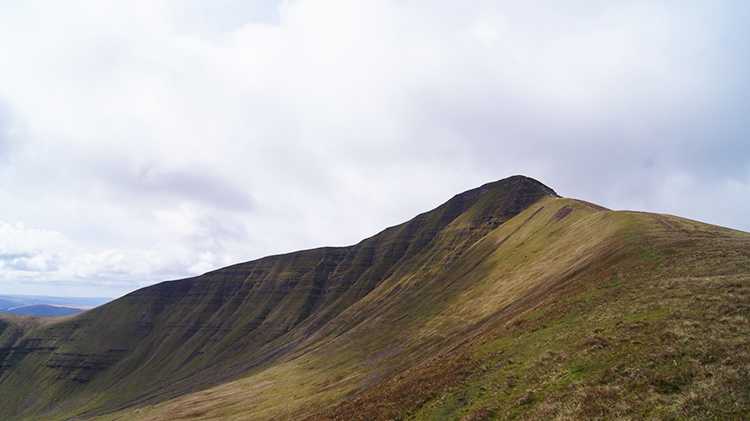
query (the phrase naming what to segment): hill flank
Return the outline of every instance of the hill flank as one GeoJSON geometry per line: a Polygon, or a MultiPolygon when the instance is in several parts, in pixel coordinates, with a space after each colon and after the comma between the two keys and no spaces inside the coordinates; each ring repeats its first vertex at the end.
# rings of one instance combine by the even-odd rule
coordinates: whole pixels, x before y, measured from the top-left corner
{"type": "Polygon", "coordinates": [[[725,416],[740,419],[748,415],[748,324],[750,265],[750,235],[665,215],[611,211],[579,201],[559,198],[551,189],[526,177],[513,177],[458,195],[440,207],[350,247],[316,249],[262,259],[212,272],[201,277],[157,284],[80,315],[51,319],[0,316],[1,416],[11,419],[226,419],[422,419],[665,418],[725,416]]]}

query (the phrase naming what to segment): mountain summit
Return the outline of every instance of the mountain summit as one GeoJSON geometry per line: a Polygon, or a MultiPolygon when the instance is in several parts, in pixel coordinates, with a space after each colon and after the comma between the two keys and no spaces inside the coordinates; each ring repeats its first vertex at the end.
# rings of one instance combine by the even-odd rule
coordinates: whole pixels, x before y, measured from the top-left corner
{"type": "Polygon", "coordinates": [[[439,207],[349,247],[328,247],[269,257],[220,269],[195,278],[166,282],[139,290],[105,305],[70,317],[44,318],[0,314],[0,418],[7,419],[419,419],[533,419],[563,417],[584,418],[725,415],[741,418],[750,413],[750,388],[745,373],[750,356],[748,342],[750,298],[750,235],[667,215],[610,211],[586,202],[559,197],[552,189],[533,179],[517,175],[457,195],[439,207]]]}

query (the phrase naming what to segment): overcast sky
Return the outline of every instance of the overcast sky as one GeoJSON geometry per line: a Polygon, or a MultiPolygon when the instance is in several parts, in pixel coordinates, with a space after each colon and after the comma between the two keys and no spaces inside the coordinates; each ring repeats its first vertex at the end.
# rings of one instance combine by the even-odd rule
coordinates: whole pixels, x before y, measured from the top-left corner
{"type": "Polygon", "coordinates": [[[565,196],[587,200],[611,208],[667,213],[750,232],[750,3],[737,1],[554,1],[420,0],[30,1],[0,1],[0,293],[115,297],[156,282],[192,276],[216,268],[269,255],[328,245],[349,245],[431,209],[463,191],[516,174],[531,176],[565,196]]]}

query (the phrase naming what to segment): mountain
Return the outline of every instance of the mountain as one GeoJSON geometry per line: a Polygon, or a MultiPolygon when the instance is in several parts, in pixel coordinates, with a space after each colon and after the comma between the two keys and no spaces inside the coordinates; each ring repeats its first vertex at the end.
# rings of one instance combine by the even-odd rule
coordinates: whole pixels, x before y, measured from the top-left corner
{"type": "Polygon", "coordinates": [[[750,319],[750,234],[666,215],[637,212],[615,212],[584,201],[558,197],[553,190],[528,177],[516,176],[461,193],[439,207],[349,247],[329,247],[269,257],[224,268],[198,277],[157,284],[80,314],[56,318],[0,315],[0,419],[344,419],[505,419],[702,418],[745,419],[750,416],[750,319]]]}
{"type": "Polygon", "coordinates": [[[19,295],[0,295],[0,313],[7,313],[24,315],[43,316],[59,316],[75,314],[105,303],[112,300],[111,298],[93,297],[63,297],[41,296],[19,295]]]}
{"type": "Polygon", "coordinates": [[[8,309],[1,311],[7,313],[20,315],[43,316],[62,316],[74,314],[84,311],[84,309],[43,304],[37,304],[33,305],[27,305],[8,309]]]}

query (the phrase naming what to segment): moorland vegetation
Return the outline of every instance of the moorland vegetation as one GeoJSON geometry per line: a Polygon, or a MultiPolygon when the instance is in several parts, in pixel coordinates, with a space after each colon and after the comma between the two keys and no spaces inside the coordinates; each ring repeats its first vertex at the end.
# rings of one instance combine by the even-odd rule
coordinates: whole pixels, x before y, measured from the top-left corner
{"type": "Polygon", "coordinates": [[[559,197],[553,190],[530,178],[515,176],[457,195],[443,205],[352,246],[306,250],[235,265],[194,278],[157,284],[77,315],[49,318],[0,314],[0,419],[168,420],[172,419],[444,420],[529,419],[750,419],[750,234],[672,216],[642,212],[612,211],[587,202],[559,197]]]}

